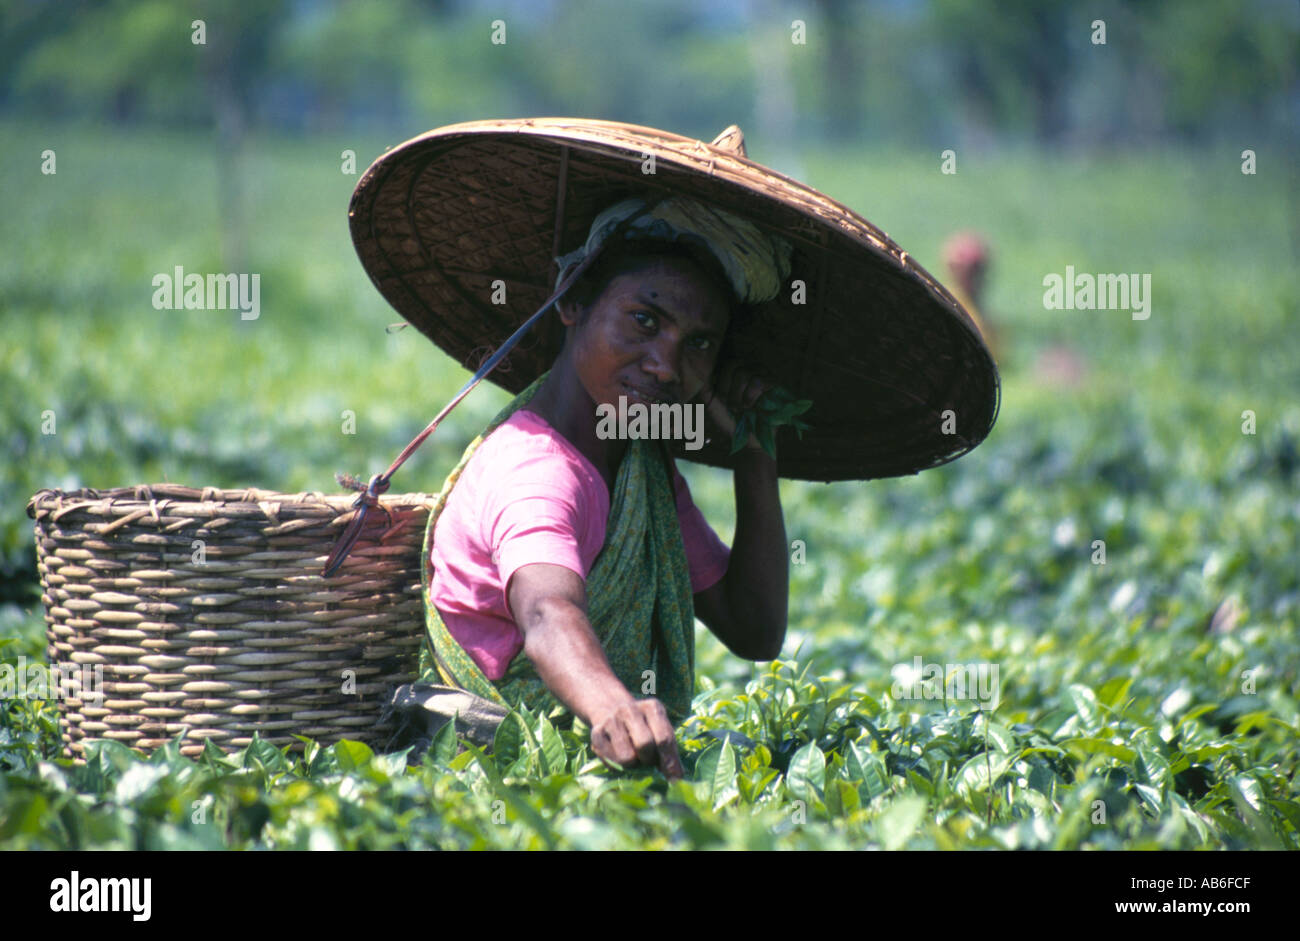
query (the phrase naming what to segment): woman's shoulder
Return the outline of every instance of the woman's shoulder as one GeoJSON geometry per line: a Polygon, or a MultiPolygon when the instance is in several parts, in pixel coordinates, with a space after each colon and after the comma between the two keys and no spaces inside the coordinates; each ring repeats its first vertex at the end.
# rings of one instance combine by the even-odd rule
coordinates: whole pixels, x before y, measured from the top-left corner
{"type": "Polygon", "coordinates": [[[566,491],[577,489],[588,490],[600,484],[600,478],[588,460],[584,457],[540,416],[520,408],[484,439],[467,469],[473,468],[475,477],[482,481],[505,487],[527,484],[539,484],[566,491]]]}

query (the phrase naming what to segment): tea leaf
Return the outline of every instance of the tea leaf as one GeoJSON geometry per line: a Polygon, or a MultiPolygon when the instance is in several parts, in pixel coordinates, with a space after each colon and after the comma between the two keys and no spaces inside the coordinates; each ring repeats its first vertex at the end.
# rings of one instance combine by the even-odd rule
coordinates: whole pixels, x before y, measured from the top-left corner
{"type": "Polygon", "coordinates": [[[333,747],[334,752],[338,759],[341,770],[345,771],[352,771],[364,766],[374,757],[374,753],[370,747],[364,743],[357,741],[345,739],[340,739],[333,747]]]}
{"type": "Polygon", "coordinates": [[[924,818],[927,805],[926,799],[916,795],[906,795],[898,798],[877,818],[874,829],[876,836],[886,851],[897,850],[903,846],[924,818]]]}
{"type": "Polygon", "coordinates": [[[793,797],[803,800],[811,806],[821,795],[825,786],[825,756],[815,743],[810,742],[797,751],[791,760],[786,780],[787,788],[793,797]]]}

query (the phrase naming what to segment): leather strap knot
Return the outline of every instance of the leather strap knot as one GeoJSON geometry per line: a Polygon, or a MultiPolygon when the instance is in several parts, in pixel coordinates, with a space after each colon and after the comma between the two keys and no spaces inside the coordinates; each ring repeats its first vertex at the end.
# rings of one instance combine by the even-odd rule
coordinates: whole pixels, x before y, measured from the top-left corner
{"type": "Polygon", "coordinates": [[[389,476],[384,473],[377,473],[371,477],[367,484],[362,484],[359,479],[351,475],[340,473],[335,476],[341,486],[358,491],[352,505],[357,512],[350,521],[329,556],[322,574],[328,578],[340,567],[359,536],[370,509],[379,506],[379,497],[389,490],[390,482],[389,476]]]}

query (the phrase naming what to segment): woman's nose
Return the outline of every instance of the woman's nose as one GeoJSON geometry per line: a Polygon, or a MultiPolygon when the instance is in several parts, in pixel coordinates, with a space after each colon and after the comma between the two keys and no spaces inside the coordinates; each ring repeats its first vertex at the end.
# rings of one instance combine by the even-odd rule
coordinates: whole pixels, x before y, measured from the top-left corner
{"type": "Polygon", "coordinates": [[[643,360],[643,368],[649,374],[654,376],[661,386],[676,386],[680,381],[680,351],[675,343],[668,340],[651,348],[643,360]]]}

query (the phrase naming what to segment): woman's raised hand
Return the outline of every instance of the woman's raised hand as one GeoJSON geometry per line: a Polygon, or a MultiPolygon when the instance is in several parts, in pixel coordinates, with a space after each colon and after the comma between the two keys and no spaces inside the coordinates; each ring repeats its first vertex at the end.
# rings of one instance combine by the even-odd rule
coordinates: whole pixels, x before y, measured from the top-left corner
{"type": "MultiPolygon", "coordinates": [[[[707,386],[702,394],[707,414],[713,424],[730,438],[735,434],[737,420],[736,415],[752,406],[774,384],[756,376],[743,368],[733,359],[717,364],[712,386],[707,386]]],[[[751,433],[745,447],[761,449],[761,445],[751,433]]]]}

